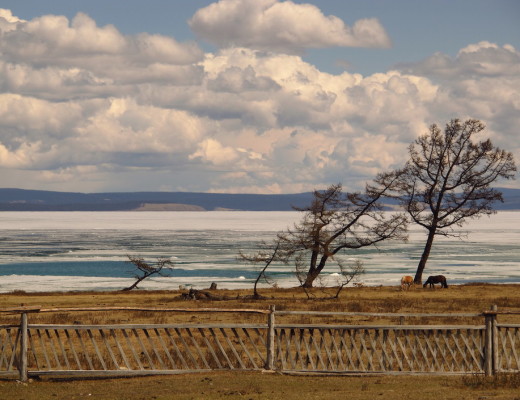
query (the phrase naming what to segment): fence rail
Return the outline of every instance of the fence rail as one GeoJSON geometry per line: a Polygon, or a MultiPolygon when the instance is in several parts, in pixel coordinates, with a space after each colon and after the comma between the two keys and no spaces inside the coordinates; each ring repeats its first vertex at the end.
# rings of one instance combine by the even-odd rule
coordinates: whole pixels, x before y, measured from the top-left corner
{"type": "Polygon", "coordinates": [[[2,310],[0,312],[21,314],[20,325],[0,325],[0,376],[17,377],[23,381],[31,375],[80,375],[103,376],[165,374],[211,370],[278,370],[283,372],[356,373],[414,373],[447,374],[482,373],[489,375],[499,372],[520,371],[520,324],[497,324],[497,308],[481,313],[441,314],[409,314],[276,311],[273,305],[269,310],[178,309],[132,308],[128,307],[47,309],[30,307],[2,310]],[[120,324],[116,325],[52,324],[29,324],[29,316],[37,312],[112,311],[117,310],[168,312],[241,312],[267,315],[265,323],[249,324],[120,324]],[[311,315],[351,318],[356,316],[395,317],[400,323],[391,325],[347,324],[311,324],[277,323],[276,316],[311,315]],[[405,325],[402,320],[407,317],[479,317],[484,319],[483,325],[405,325]]]}

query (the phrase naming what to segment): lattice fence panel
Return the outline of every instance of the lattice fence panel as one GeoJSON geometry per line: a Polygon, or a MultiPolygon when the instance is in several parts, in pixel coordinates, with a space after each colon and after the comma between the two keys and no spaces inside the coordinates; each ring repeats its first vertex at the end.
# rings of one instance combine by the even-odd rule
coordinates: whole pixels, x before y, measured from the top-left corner
{"type": "Polygon", "coordinates": [[[17,351],[19,340],[19,327],[9,326],[0,326],[0,373],[16,371],[18,362],[17,355],[17,351]]]}
{"type": "Polygon", "coordinates": [[[464,372],[482,372],[484,364],[484,327],[460,327],[444,328],[420,326],[394,327],[369,327],[341,326],[320,327],[316,326],[279,326],[276,330],[276,353],[277,368],[284,370],[305,371],[364,372],[435,372],[439,373],[464,372]]]}
{"type": "Polygon", "coordinates": [[[502,324],[497,326],[497,339],[498,344],[497,355],[497,370],[503,372],[517,371],[520,370],[520,325],[504,325],[502,324]]]}
{"type": "Polygon", "coordinates": [[[30,325],[28,333],[28,370],[33,371],[148,371],[231,369],[262,369],[265,364],[266,344],[265,339],[266,331],[265,326],[255,326],[153,325],[84,326],[70,325],[30,325]]]}

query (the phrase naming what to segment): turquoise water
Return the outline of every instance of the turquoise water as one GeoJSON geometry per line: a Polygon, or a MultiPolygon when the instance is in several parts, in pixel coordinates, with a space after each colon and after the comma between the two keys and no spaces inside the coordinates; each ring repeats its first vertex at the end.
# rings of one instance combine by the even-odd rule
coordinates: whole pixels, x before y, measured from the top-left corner
{"type": "MultiPolygon", "coordinates": [[[[144,289],[177,289],[179,285],[205,288],[215,281],[220,288],[251,287],[258,270],[237,260],[238,251],[251,252],[258,248],[261,241],[273,238],[276,232],[293,224],[300,216],[295,212],[49,212],[36,213],[2,212],[0,216],[0,223],[3,228],[0,234],[0,293],[15,290],[37,291],[60,290],[116,290],[129,286],[133,281],[133,266],[127,262],[127,255],[140,256],[151,262],[160,257],[172,259],[174,268],[167,271],[167,276],[148,279],[139,286],[144,289]]],[[[474,282],[520,283],[519,212],[501,212],[494,216],[474,221],[466,227],[469,233],[465,240],[441,238],[435,243],[425,274],[444,274],[452,284],[474,282]]],[[[345,254],[344,259],[361,259],[367,272],[360,279],[365,285],[397,284],[403,274],[413,275],[422,251],[424,232],[412,229],[409,243],[386,243],[377,249],[371,248],[345,254]]],[[[271,273],[280,287],[297,286],[297,280],[290,266],[273,265],[271,273]]],[[[324,274],[325,284],[334,284],[338,271],[331,266],[324,274]]]]}

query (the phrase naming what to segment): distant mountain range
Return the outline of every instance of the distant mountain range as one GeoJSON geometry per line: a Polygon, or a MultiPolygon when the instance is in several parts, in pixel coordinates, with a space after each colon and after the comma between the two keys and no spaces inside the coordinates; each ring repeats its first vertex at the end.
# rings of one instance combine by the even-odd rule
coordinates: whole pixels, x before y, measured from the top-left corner
{"type": "MultiPolygon", "coordinates": [[[[86,193],[64,192],[0,188],[0,211],[200,211],[223,210],[264,211],[286,211],[291,210],[293,206],[302,207],[310,204],[312,193],[264,195],[256,194],[192,193],[188,192],[128,192],[106,193],[86,193]]],[[[505,202],[496,204],[495,209],[500,210],[520,210],[520,189],[510,189],[498,188],[503,194],[505,202]]]]}

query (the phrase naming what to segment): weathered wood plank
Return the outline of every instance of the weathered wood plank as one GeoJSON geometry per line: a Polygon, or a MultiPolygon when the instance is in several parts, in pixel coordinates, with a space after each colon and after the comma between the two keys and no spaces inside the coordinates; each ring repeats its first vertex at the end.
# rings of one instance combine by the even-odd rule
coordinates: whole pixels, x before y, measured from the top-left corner
{"type": "Polygon", "coordinates": [[[28,369],[30,365],[31,367],[33,361],[36,366],[36,368],[40,369],[39,362],[35,349],[35,342],[34,344],[35,339],[33,339],[33,336],[30,330],[27,331],[28,339],[28,369]],[[32,359],[31,361],[31,357],[32,355],[32,359]]]}
{"type": "Polygon", "coordinates": [[[60,325],[54,324],[29,324],[28,329],[60,329],[81,330],[114,329],[126,329],[130,330],[135,329],[173,329],[177,328],[182,329],[196,329],[200,328],[207,329],[218,329],[223,328],[230,329],[235,328],[260,329],[264,329],[268,326],[265,324],[121,324],[117,325],[111,324],[94,325],[90,324],[89,325],[67,324],[60,325]]]}
{"type": "Polygon", "coordinates": [[[3,309],[0,309],[0,313],[12,313],[35,312],[45,313],[64,312],[93,312],[98,311],[102,312],[111,311],[122,311],[155,312],[161,312],[198,313],[240,313],[263,314],[267,314],[271,312],[269,310],[255,309],[244,309],[194,308],[165,308],[143,307],[83,307],[43,308],[40,306],[30,306],[26,307],[19,307],[3,309]]]}
{"type": "Polygon", "coordinates": [[[20,379],[23,383],[28,380],[27,371],[28,366],[27,362],[28,344],[28,331],[27,327],[28,323],[28,318],[26,313],[21,314],[20,333],[20,343],[21,343],[19,368],[20,370],[20,379]]]}
{"type": "Polygon", "coordinates": [[[193,333],[192,329],[188,329],[187,331],[192,343],[196,350],[199,357],[202,361],[204,365],[205,368],[210,368],[206,358],[197,342],[197,341],[193,333]]]}
{"type": "MultiPolygon", "coordinates": [[[[113,340],[117,348],[125,366],[124,368],[128,370],[133,369],[129,362],[129,361],[123,348],[116,334],[116,330],[110,328],[109,333],[113,340]]],[[[119,367],[120,370],[123,367],[119,367]]]]}
{"type": "Polygon", "coordinates": [[[76,336],[78,339],[80,343],[82,351],[82,353],[85,357],[89,366],[90,370],[94,370],[96,368],[94,368],[92,360],[86,346],[85,342],[84,342],[82,333],[78,330],[75,330],[76,334],[76,336]]]}
{"type": "Polygon", "coordinates": [[[165,369],[165,365],[160,354],[159,353],[151,336],[148,331],[150,330],[146,329],[143,332],[149,344],[150,348],[155,356],[156,360],[158,360],[158,361],[160,365],[162,367],[157,369],[165,369]]]}
{"type": "Polygon", "coordinates": [[[104,358],[100,352],[99,348],[92,332],[92,330],[87,330],[87,334],[90,339],[91,342],[99,361],[101,365],[103,370],[107,371],[107,367],[104,358]]]}
{"type": "Polygon", "coordinates": [[[145,355],[146,359],[148,360],[148,364],[150,368],[151,369],[155,369],[155,366],[151,357],[148,351],[144,345],[137,330],[138,329],[132,329],[132,332],[135,338],[141,349],[141,354],[145,355]]]}
{"type": "Polygon", "coordinates": [[[113,352],[110,344],[107,338],[103,329],[100,329],[99,331],[101,339],[105,346],[109,355],[109,360],[111,360],[115,368],[116,369],[120,369],[119,364],[113,352]]]}
{"type": "Polygon", "coordinates": [[[364,330],[368,329],[381,330],[420,330],[424,331],[427,330],[458,329],[485,330],[485,325],[339,325],[317,324],[276,324],[277,328],[319,329],[323,328],[332,329],[353,329],[364,330]]]}
{"type": "Polygon", "coordinates": [[[222,369],[223,368],[221,364],[219,359],[216,354],[211,343],[205,333],[205,329],[199,329],[199,332],[212,356],[214,361],[217,365],[218,369],[222,369]]]}
{"type": "Polygon", "coordinates": [[[55,346],[49,330],[47,329],[46,328],[45,333],[49,343],[52,354],[54,357],[55,362],[56,360],[56,368],[59,369],[63,369],[61,364],[57,350],[55,346]]]}
{"type": "MultiPolygon", "coordinates": [[[[287,311],[275,311],[276,315],[306,315],[329,316],[346,316],[344,317],[355,316],[382,317],[407,318],[425,317],[432,318],[438,317],[442,318],[481,317],[485,314],[481,313],[380,313],[358,312],[341,312],[319,311],[287,311]]],[[[520,312],[499,312],[497,313],[512,314],[520,314],[520,312]]],[[[489,314],[489,311],[484,312],[489,314]]]]}
{"type": "Polygon", "coordinates": [[[234,345],[229,338],[227,334],[226,330],[221,328],[220,331],[228,346],[228,347],[231,351],[235,357],[240,368],[241,369],[245,369],[245,366],[240,356],[237,352],[234,345]]]}
{"type": "Polygon", "coordinates": [[[243,341],[239,333],[236,329],[232,329],[231,331],[233,332],[236,342],[237,341],[241,348],[247,356],[247,360],[252,364],[254,369],[257,369],[258,367],[257,363],[256,363],[254,358],[249,351],[247,346],[246,345],[243,341]]]}
{"type": "Polygon", "coordinates": [[[51,366],[47,352],[47,350],[42,337],[41,331],[42,330],[38,329],[36,331],[38,339],[39,339],[40,347],[42,351],[43,352],[41,352],[44,358],[45,362],[46,363],[44,367],[50,370],[51,366]]]}
{"type": "Polygon", "coordinates": [[[188,371],[189,367],[173,336],[170,332],[168,328],[165,328],[165,331],[169,338],[173,348],[182,365],[188,371]]]}
{"type": "Polygon", "coordinates": [[[218,336],[213,328],[210,328],[209,331],[216,345],[220,352],[220,353],[226,361],[228,366],[230,369],[234,369],[234,367],[229,358],[227,353],[221,344],[219,340],[218,336]]]}
{"type": "Polygon", "coordinates": [[[121,329],[121,331],[125,340],[127,347],[129,348],[135,362],[139,370],[144,370],[144,367],[138,355],[132,342],[131,337],[132,336],[128,335],[127,329],[121,329]]]}
{"type": "Polygon", "coordinates": [[[267,352],[264,339],[259,329],[251,329],[257,336],[260,342],[260,347],[256,344],[254,338],[249,332],[249,330],[245,328],[241,328],[244,334],[249,340],[249,342],[254,350],[257,356],[261,362],[257,367],[261,368],[265,367],[266,363],[267,352]]]}
{"type": "MultiPolygon", "coordinates": [[[[195,367],[195,369],[200,368],[199,364],[197,360],[193,355],[190,347],[185,340],[180,329],[176,328],[175,330],[177,334],[178,338],[181,342],[185,351],[192,363],[195,367]]],[[[188,331],[190,330],[188,327],[188,331]]]]}
{"type": "Polygon", "coordinates": [[[70,370],[71,368],[67,354],[63,341],[61,339],[61,335],[60,337],[59,332],[56,328],[54,331],[54,333],[56,338],[60,349],[61,350],[61,354],[64,360],[66,368],[70,370]]]}

